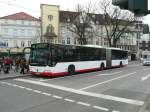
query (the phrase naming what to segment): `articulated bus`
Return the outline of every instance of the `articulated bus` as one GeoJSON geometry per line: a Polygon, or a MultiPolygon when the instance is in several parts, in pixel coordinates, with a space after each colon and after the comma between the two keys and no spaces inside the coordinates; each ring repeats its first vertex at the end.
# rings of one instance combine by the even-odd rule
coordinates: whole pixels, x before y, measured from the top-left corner
{"type": "Polygon", "coordinates": [[[31,46],[30,57],[29,62],[30,60],[30,70],[31,74],[35,75],[48,76],[58,76],[70,74],[74,74],[77,72],[84,72],[96,70],[101,70],[109,68],[118,67],[122,67],[127,65],[128,63],[128,52],[117,48],[105,48],[100,46],[90,45],[64,45],[60,44],[42,43],[38,43],[36,44],[32,44],[31,46]]]}

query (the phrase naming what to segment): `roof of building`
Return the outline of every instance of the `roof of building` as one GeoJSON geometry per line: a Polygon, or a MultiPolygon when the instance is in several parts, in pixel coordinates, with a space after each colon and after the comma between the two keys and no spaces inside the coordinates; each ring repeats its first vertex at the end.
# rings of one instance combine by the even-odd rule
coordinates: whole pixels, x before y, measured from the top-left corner
{"type": "MultiPolygon", "coordinates": [[[[82,13],[80,12],[66,11],[60,11],[59,14],[59,18],[60,20],[59,21],[63,23],[72,22],[74,21],[76,17],[77,17],[82,13]]],[[[92,13],[88,13],[88,15],[94,23],[101,25],[103,25],[107,22],[104,17],[104,14],[98,14],[92,13]]],[[[121,25],[125,24],[125,26],[128,22],[128,21],[121,19],[116,20],[120,23],[118,24],[123,24],[121,25]]],[[[107,14],[107,18],[111,19],[112,18],[108,15],[107,14]]],[[[137,21],[130,21],[134,23],[137,21]]],[[[113,18],[112,21],[113,23],[113,18]]],[[[141,20],[140,22],[142,22],[141,20]]]]}
{"type": "Polygon", "coordinates": [[[0,18],[1,19],[5,19],[18,20],[25,20],[34,21],[38,21],[40,20],[28,14],[23,12],[18,12],[20,13],[17,13],[5,16],[1,17],[0,18]]]}
{"type": "MultiPolygon", "coordinates": [[[[74,21],[74,19],[80,15],[80,12],[64,11],[60,11],[60,15],[59,13],[60,18],[60,22],[64,22],[65,23],[74,21]]],[[[104,22],[103,15],[101,14],[93,14],[89,13],[88,16],[89,14],[89,18],[90,16],[94,23],[95,21],[95,23],[98,22],[100,24],[104,24],[104,22]]]]}
{"type": "Polygon", "coordinates": [[[64,23],[68,22],[72,22],[77,16],[79,16],[80,13],[78,12],[64,11],[60,11],[59,14],[60,18],[60,22],[64,22],[64,23]]]}

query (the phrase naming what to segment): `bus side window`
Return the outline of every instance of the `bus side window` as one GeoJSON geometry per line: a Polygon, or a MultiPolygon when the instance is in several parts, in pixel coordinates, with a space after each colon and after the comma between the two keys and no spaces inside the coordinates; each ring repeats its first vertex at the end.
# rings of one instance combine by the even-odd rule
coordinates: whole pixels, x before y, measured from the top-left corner
{"type": "Polygon", "coordinates": [[[52,48],[50,53],[47,55],[49,55],[48,58],[48,65],[51,66],[55,66],[57,62],[56,61],[56,50],[53,48],[52,48]]]}
{"type": "Polygon", "coordinates": [[[55,51],[57,52],[56,55],[56,61],[58,62],[62,62],[64,57],[63,51],[64,50],[59,48],[55,51]]]}

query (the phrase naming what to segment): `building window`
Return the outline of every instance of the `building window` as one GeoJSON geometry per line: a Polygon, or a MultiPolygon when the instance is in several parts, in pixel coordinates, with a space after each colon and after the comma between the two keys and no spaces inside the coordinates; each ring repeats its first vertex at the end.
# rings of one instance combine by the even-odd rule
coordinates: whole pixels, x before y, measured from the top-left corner
{"type": "Polygon", "coordinates": [[[53,16],[52,15],[48,15],[48,20],[51,21],[53,20],[53,16]]]}
{"type": "Polygon", "coordinates": [[[31,45],[31,41],[28,41],[28,47],[32,46],[31,45]]]}
{"type": "Polygon", "coordinates": [[[25,30],[23,28],[21,31],[21,35],[24,36],[25,34],[25,30]]]}
{"type": "Polygon", "coordinates": [[[99,38],[97,38],[96,43],[96,45],[99,45],[99,38]]]}
{"type": "Polygon", "coordinates": [[[15,20],[12,21],[13,24],[17,24],[17,21],[15,20]]]}
{"type": "Polygon", "coordinates": [[[57,42],[57,40],[55,40],[55,45],[57,42]]]}
{"type": "Polygon", "coordinates": [[[18,35],[18,30],[17,29],[13,29],[13,35],[16,36],[18,35]]]}
{"type": "Polygon", "coordinates": [[[6,24],[8,24],[8,20],[6,18],[5,23],[6,24]]]}
{"type": "Polygon", "coordinates": [[[14,47],[18,47],[17,44],[17,40],[14,40],[14,47]]]}
{"type": "Polygon", "coordinates": [[[95,19],[95,14],[93,14],[92,17],[93,18],[95,19]]]}
{"type": "Polygon", "coordinates": [[[28,31],[28,36],[32,36],[32,30],[30,28],[28,31]]]}
{"type": "Polygon", "coordinates": [[[4,42],[7,47],[8,45],[8,40],[7,40],[4,42]]]}
{"type": "Polygon", "coordinates": [[[65,40],[62,40],[62,44],[65,44],[65,40]]]}
{"type": "Polygon", "coordinates": [[[25,23],[24,19],[23,21],[22,19],[22,25],[26,24],[25,23]]]}
{"type": "Polygon", "coordinates": [[[36,29],[36,33],[39,38],[41,34],[41,31],[38,29],[37,31],[36,29]]]}
{"type": "Polygon", "coordinates": [[[74,40],[74,44],[77,44],[77,40],[75,38],[74,40]]]}
{"type": "Polygon", "coordinates": [[[130,46],[128,46],[128,50],[130,50],[130,46]]]}
{"type": "Polygon", "coordinates": [[[4,33],[8,34],[6,33],[8,33],[8,28],[4,28],[4,33]]]}
{"type": "Polygon", "coordinates": [[[24,41],[21,41],[21,47],[24,47],[24,41]]]}
{"type": "Polygon", "coordinates": [[[70,38],[67,38],[67,44],[70,44],[70,38]]]}
{"type": "Polygon", "coordinates": [[[142,47],[142,43],[139,44],[140,48],[142,47]]]}
{"type": "Polygon", "coordinates": [[[31,21],[28,21],[28,25],[31,25],[31,21]]]}

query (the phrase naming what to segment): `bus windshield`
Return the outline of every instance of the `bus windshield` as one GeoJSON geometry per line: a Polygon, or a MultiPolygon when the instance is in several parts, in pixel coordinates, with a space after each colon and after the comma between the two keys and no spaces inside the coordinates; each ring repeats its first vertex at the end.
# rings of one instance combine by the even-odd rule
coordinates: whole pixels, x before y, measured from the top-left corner
{"type": "Polygon", "coordinates": [[[32,51],[31,49],[30,61],[30,65],[33,66],[46,66],[48,61],[48,58],[50,54],[50,52],[48,52],[48,49],[33,49],[32,51]]]}

